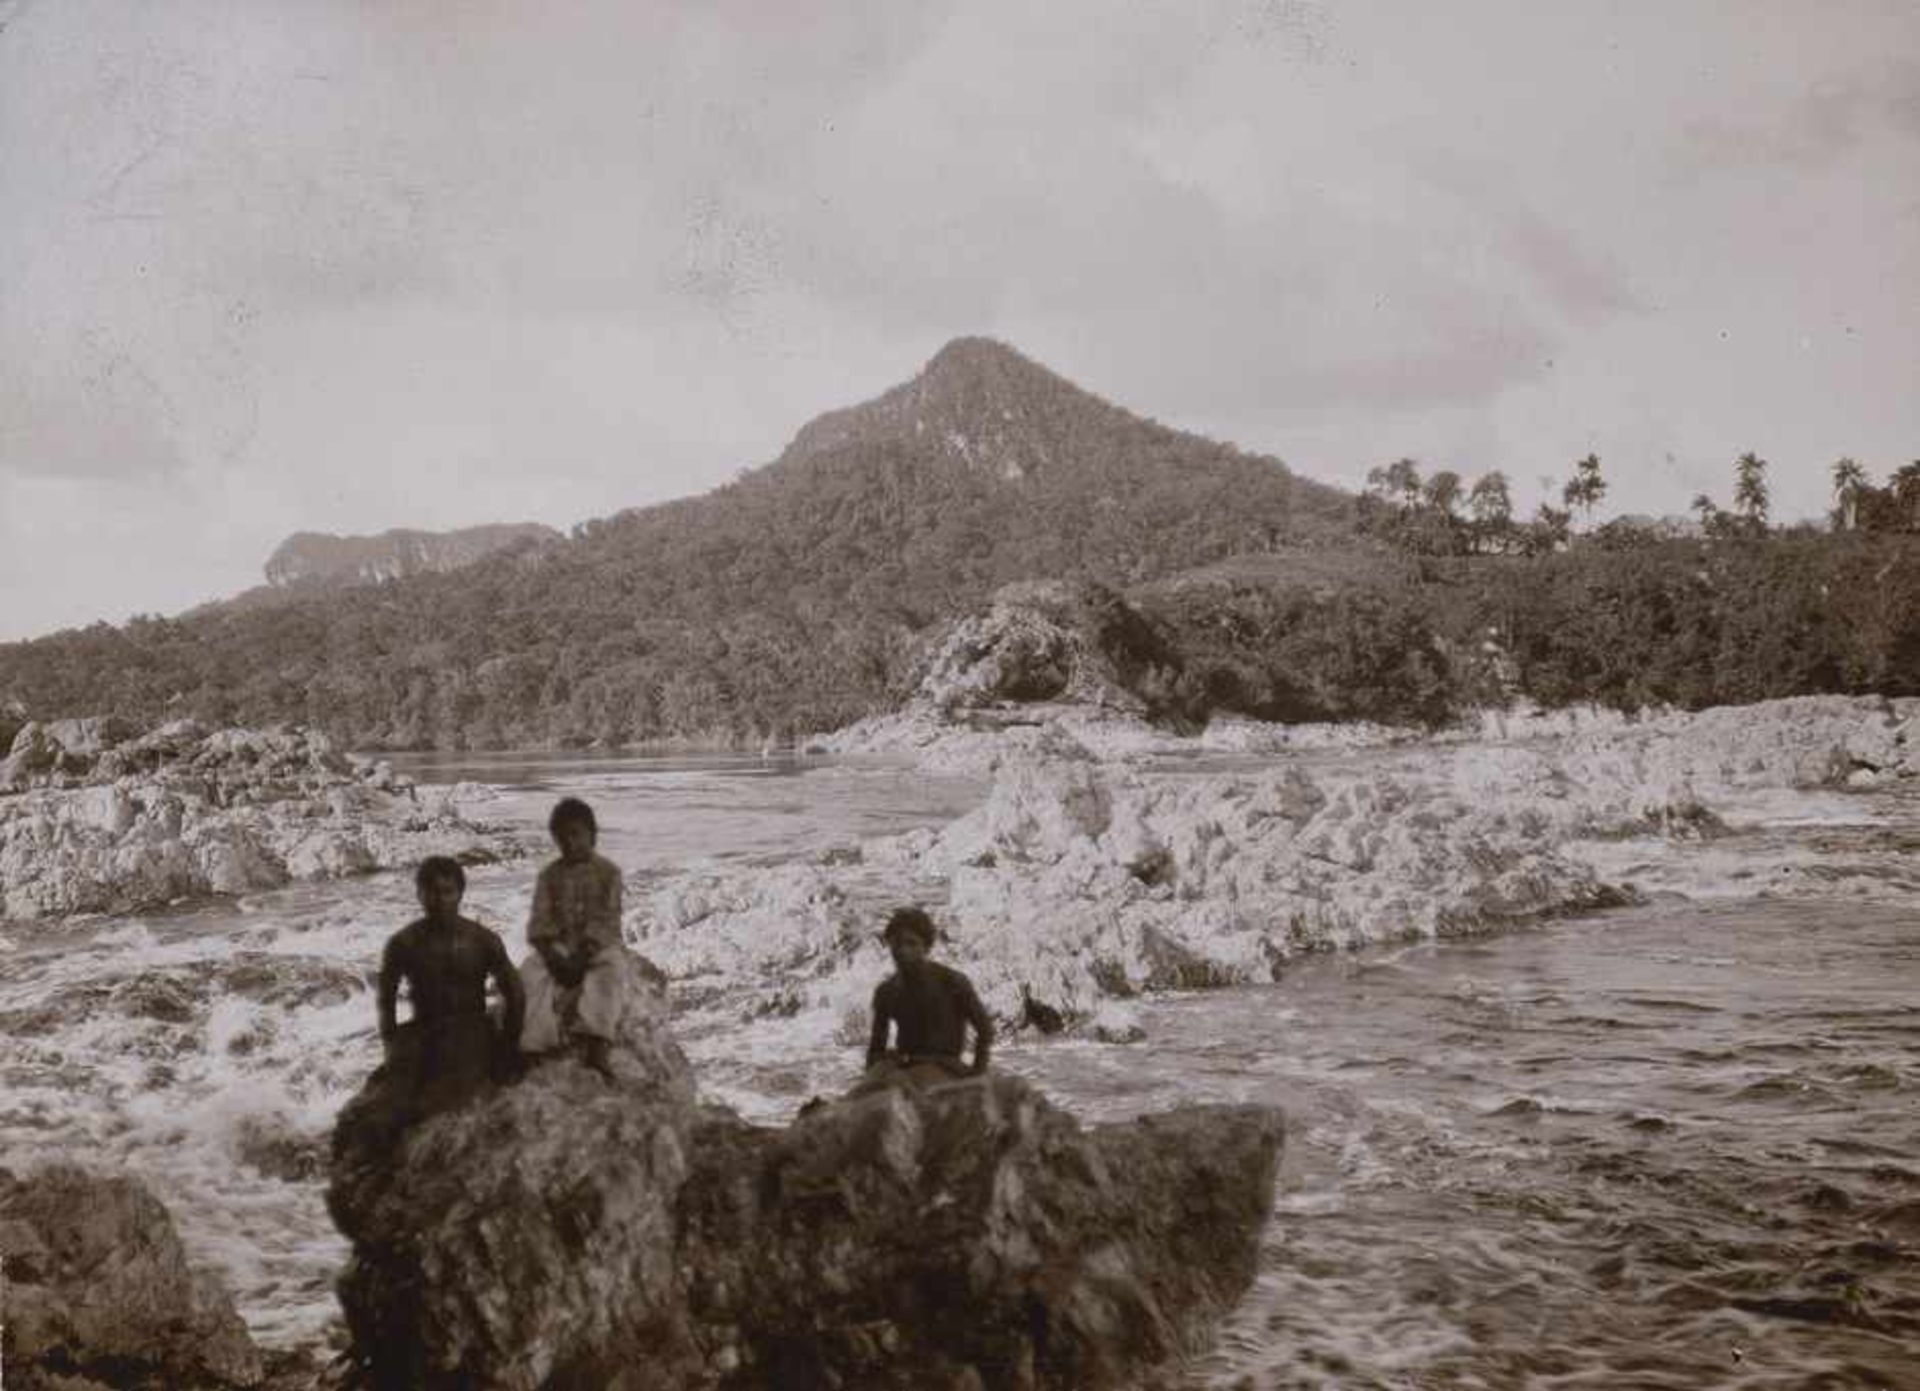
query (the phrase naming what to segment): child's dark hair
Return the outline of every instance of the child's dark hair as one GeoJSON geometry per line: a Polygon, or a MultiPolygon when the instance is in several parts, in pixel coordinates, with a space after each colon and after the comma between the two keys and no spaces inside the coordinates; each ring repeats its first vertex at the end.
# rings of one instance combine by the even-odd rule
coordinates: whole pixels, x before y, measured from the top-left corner
{"type": "Polygon", "coordinates": [[[891,913],[884,928],[883,937],[890,942],[900,935],[916,935],[929,949],[936,943],[937,931],[931,918],[924,909],[916,905],[899,907],[891,913]]]}
{"type": "Polygon", "coordinates": [[[550,834],[557,835],[562,826],[570,823],[582,825],[592,834],[597,835],[597,822],[594,812],[586,802],[574,797],[567,797],[558,802],[551,812],[548,823],[550,834]]]}
{"type": "Polygon", "coordinates": [[[457,859],[444,855],[434,855],[423,859],[416,869],[415,882],[417,890],[425,887],[429,882],[437,880],[449,880],[464,893],[466,885],[464,869],[457,859]]]}

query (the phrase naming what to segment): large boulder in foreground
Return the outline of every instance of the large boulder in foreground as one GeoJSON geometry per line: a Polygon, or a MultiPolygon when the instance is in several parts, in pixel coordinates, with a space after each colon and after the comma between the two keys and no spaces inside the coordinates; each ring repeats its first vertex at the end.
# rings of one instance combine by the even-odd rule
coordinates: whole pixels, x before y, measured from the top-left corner
{"type": "Polygon", "coordinates": [[[897,1088],[823,1107],[781,1131],[716,1119],[694,1129],[694,1163],[679,1204],[688,1304],[712,1385],[746,1388],[862,1387],[883,1391],[989,1391],[1150,1386],[1195,1351],[1254,1278],[1261,1232],[1270,1213],[1283,1132],[1278,1112],[1258,1107],[1190,1107],[1124,1124],[1085,1127],[1018,1078],[1001,1075],[921,1089],[897,1088]]]}
{"type": "Polygon", "coordinates": [[[0,1168],[0,1251],[5,1254],[4,1359],[9,1385],[83,1391],[101,1387],[169,1389],[255,1387],[264,1377],[262,1360],[225,1291],[209,1276],[191,1270],[171,1219],[159,1200],[133,1179],[91,1175],[73,1166],[54,1165],[20,1178],[0,1168]]]}
{"type": "Polygon", "coordinates": [[[638,1050],[616,1047],[612,1085],[570,1060],[540,1065],[514,1087],[418,1126],[380,1163],[353,1139],[354,1109],[344,1115],[328,1201],[355,1250],[339,1288],[359,1359],[374,1386],[421,1388],[605,1388],[609,1391],[799,1391],[819,1387],[944,1391],[1151,1385],[1155,1369],[1173,1369],[1252,1280],[1283,1138],[1278,1113],[1260,1108],[1193,1107],[1128,1124],[1085,1128],[1018,1079],[1002,1076],[881,1092],[820,1106],[785,1129],[758,1127],[693,1101],[684,1062],[662,1048],[655,1015],[638,1050]]]}
{"type": "Polygon", "coordinates": [[[380,1071],[343,1110],[335,1131],[327,1204],[354,1249],[338,1289],[360,1361],[378,1388],[603,1385],[582,1361],[601,1349],[632,1351],[675,1329],[659,1325],[654,1312],[673,1310],[674,1199],[687,1171],[687,1142],[695,1111],[692,1069],[668,1029],[664,984],[634,956],[626,973],[627,1007],[611,1058],[612,1083],[570,1056],[537,1063],[526,1078],[464,1109],[434,1117],[394,1137],[390,1080],[380,1071]]]}

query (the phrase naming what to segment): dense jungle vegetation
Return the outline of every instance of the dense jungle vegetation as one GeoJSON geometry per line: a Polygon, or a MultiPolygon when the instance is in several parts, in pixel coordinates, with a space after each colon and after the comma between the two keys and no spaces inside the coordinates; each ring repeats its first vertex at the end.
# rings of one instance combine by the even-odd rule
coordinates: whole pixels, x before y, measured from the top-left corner
{"type": "Polygon", "coordinates": [[[1707,705],[1810,692],[1920,693],[1920,462],[1875,489],[1851,460],[1837,464],[1831,530],[1769,528],[1764,461],[1741,458],[1731,512],[1700,498],[1687,536],[1665,523],[1590,523],[1606,485],[1597,458],[1577,462],[1559,506],[1517,521],[1498,473],[1468,484],[1405,460],[1378,470],[1361,498],[1295,477],[1279,463],[1133,417],[998,345],[962,339],[902,388],[808,425],[780,459],[706,495],[584,524],[569,538],[487,558],[463,569],[346,590],[265,592],[174,618],[149,617],[0,646],[0,727],[27,717],[114,713],[144,725],[188,714],[214,723],[306,722],[358,747],[541,746],[655,741],[738,742],[829,728],[899,703],[941,628],[1011,581],[1055,576],[1104,586],[1154,630],[1155,662],[1140,668],[1155,706],[1195,721],[1222,710],[1288,720],[1361,718],[1438,723],[1483,702],[1707,705]]]}
{"type": "Polygon", "coordinates": [[[1650,539],[1630,550],[1580,543],[1551,555],[1445,559],[1386,566],[1335,590],[1250,574],[1145,591],[1132,601],[1172,638],[1183,659],[1181,707],[1198,714],[1221,708],[1281,720],[1371,719],[1439,724],[1471,708],[1525,697],[1547,707],[1593,703],[1629,710],[1667,704],[1689,708],[1812,693],[1920,694],[1920,540],[1905,537],[1804,535],[1733,541],[1650,539]]]}
{"type": "Polygon", "coordinates": [[[114,713],[142,723],[186,714],[216,722],[303,721],[361,747],[548,745],[674,739],[709,742],[829,728],[899,700],[914,657],[942,622],[976,608],[1001,583],[1059,575],[1123,586],[1248,551],[1339,542],[1350,536],[1348,494],[1295,477],[1278,463],[1131,416],[998,345],[965,340],[944,350],[921,377],[865,406],[820,418],[778,460],[708,494],[585,524],[568,540],[491,557],[460,570],[353,589],[269,593],[184,616],[87,627],[0,648],[0,704],[23,714],[114,713]]]}
{"type": "Polygon", "coordinates": [[[1132,600],[1175,641],[1184,662],[1175,707],[1197,716],[1220,708],[1281,720],[1370,719],[1439,724],[1472,708],[1527,698],[1548,708],[1589,702],[1628,710],[1663,705],[1691,708],[1813,693],[1920,694],[1920,461],[1901,468],[1880,488],[1849,458],[1832,466],[1834,505],[1826,526],[1772,527],[1766,461],[1750,451],[1733,462],[1732,510],[1697,496],[1692,524],[1622,518],[1592,526],[1590,516],[1608,488],[1597,456],[1575,462],[1558,506],[1543,502],[1530,520],[1512,516],[1505,477],[1489,472],[1470,487],[1448,470],[1423,478],[1416,462],[1403,459],[1374,471],[1354,513],[1358,538],[1380,548],[1344,573],[1254,556],[1139,591],[1132,600]]]}

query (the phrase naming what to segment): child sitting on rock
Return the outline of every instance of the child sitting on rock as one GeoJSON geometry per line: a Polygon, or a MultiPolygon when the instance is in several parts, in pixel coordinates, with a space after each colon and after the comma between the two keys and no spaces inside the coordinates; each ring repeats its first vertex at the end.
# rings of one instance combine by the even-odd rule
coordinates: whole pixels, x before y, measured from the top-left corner
{"type": "Polygon", "coordinates": [[[521,966],[527,993],[527,1018],[521,1046],[529,1055],[552,1052],[577,1039],[585,1062],[611,1080],[610,1045],[616,1035],[622,998],[622,874],[612,862],[596,853],[597,821],[590,806],[571,796],[556,804],[548,826],[561,856],[542,869],[537,882],[526,935],[534,951],[521,966]]]}
{"type": "Polygon", "coordinates": [[[459,915],[466,880],[462,865],[448,856],[426,858],[415,871],[416,893],[424,915],[390,937],[383,952],[377,987],[378,1024],[396,1107],[395,1121],[404,1124],[459,1106],[487,1088],[502,1061],[509,1065],[517,1053],[525,1006],[522,984],[497,933],[459,915]],[[487,1011],[486,990],[490,979],[504,1000],[504,1016],[498,1037],[487,1011]],[[401,983],[406,983],[413,1017],[403,1027],[396,1017],[401,983]]]}
{"type": "Polygon", "coordinates": [[[912,905],[892,912],[883,931],[897,970],[876,988],[872,1004],[872,1026],[867,1057],[868,1075],[861,1087],[902,1079],[921,1083],[982,1074],[987,1070],[994,1033],[992,1022],[967,975],[929,959],[937,934],[929,914],[912,905]],[[961,1062],[967,1026],[974,1032],[972,1064],[961,1062]],[[889,1033],[897,1035],[889,1049],[889,1033]]]}

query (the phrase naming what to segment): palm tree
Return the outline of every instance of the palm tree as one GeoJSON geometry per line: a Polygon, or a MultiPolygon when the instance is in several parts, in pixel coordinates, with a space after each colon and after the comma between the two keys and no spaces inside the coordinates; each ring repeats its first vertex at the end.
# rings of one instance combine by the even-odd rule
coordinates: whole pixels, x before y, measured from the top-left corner
{"type": "Polygon", "coordinates": [[[1503,549],[1512,523],[1512,509],[1508,480],[1503,472],[1495,470],[1483,475],[1474,483],[1468,498],[1468,506],[1473,520],[1477,547],[1485,547],[1488,541],[1495,541],[1497,549],[1503,549]]]}
{"type": "Polygon", "coordinates": [[[1403,543],[1416,553],[1436,555],[1464,554],[1469,550],[1469,537],[1456,511],[1462,492],[1461,479],[1456,471],[1442,469],[1433,474],[1404,513],[1406,528],[1403,543]]]}
{"type": "Polygon", "coordinates": [[[1866,486],[1866,476],[1863,467],[1850,457],[1843,457],[1832,466],[1831,473],[1836,506],[1832,515],[1836,529],[1849,531],[1858,528],[1860,499],[1866,486]]]}
{"type": "Polygon", "coordinates": [[[1576,462],[1574,475],[1563,488],[1563,501],[1569,510],[1578,507],[1589,522],[1594,508],[1607,490],[1607,486],[1600,472],[1600,461],[1597,454],[1591,453],[1576,462]]]}
{"type": "Polygon", "coordinates": [[[1550,553],[1561,548],[1567,542],[1572,515],[1567,511],[1554,508],[1543,500],[1539,505],[1530,527],[1529,549],[1532,554],[1550,553]]]}
{"type": "Polygon", "coordinates": [[[1386,498],[1396,499],[1404,505],[1411,506],[1419,500],[1422,488],[1418,464],[1410,458],[1401,458],[1391,464],[1370,469],[1367,478],[1368,486],[1386,498]]]}
{"type": "Polygon", "coordinates": [[[1724,539],[1738,533],[1734,516],[1720,508],[1708,494],[1696,494],[1689,508],[1697,514],[1703,535],[1709,539],[1724,539]]]}
{"type": "Polygon", "coordinates": [[[1462,493],[1462,480],[1457,472],[1450,470],[1441,470],[1427,480],[1424,491],[1426,503],[1444,516],[1452,517],[1462,493]]]}
{"type": "Polygon", "coordinates": [[[1765,535],[1766,529],[1770,494],[1765,478],[1767,463],[1750,450],[1736,461],[1736,485],[1734,495],[1735,507],[1742,518],[1748,531],[1755,535],[1765,535]]]}
{"type": "Polygon", "coordinates": [[[1888,490],[1892,493],[1897,509],[1900,529],[1909,532],[1920,531],[1920,459],[1895,471],[1889,481],[1888,490]]]}

